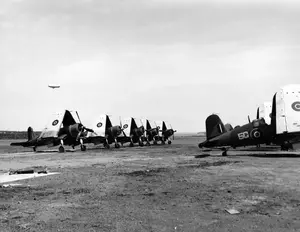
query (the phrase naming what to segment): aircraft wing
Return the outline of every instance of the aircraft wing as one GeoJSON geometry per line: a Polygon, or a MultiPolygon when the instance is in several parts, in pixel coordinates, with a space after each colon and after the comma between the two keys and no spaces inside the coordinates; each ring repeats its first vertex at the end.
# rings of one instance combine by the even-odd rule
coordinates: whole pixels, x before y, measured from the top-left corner
{"type": "Polygon", "coordinates": [[[65,112],[66,111],[62,112],[61,112],[53,114],[51,118],[47,124],[39,137],[40,138],[45,139],[43,138],[56,137],[58,136],[59,129],[61,128],[61,126],[64,118],[65,112]]]}

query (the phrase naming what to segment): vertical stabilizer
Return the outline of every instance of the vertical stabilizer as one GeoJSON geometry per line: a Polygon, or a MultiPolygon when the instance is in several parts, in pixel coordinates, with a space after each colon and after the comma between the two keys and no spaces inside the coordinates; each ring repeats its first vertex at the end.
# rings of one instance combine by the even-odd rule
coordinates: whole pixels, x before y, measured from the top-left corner
{"type": "Polygon", "coordinates": [[[220,135],[226,132],[226,129],[223,123],[219,117],[218,115],[212,114],[214,115],[210,115],[206,120],[206,132],[207,140],[208,140],[215,137],[220,135]]]}
{"type": "Polygon", "coordinates": [[[33,128],[32,127],[28,127],[27,134],[28,138],[28,142],[29,141],[34,139],[34,135],[33,128]]]}

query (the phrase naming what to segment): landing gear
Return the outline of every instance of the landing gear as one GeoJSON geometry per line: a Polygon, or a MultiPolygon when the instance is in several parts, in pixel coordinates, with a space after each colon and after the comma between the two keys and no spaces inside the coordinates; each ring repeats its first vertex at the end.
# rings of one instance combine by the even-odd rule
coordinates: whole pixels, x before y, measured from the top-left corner
{"type": "Polygon", "coordinates": [[[115,143],[115,148],[118,148],[116,149],[120,148],[120,144],[119,143],[115,143]]]}
{"type": "Polygon", "coordinates": [[[284,142],[281,146],[281,150],[284,151],[293,150],[293,145],[292,144],[288,142],[284,142]]]}
{"type": "Polygon", "coordinates": [[[64,147],[62,146],[63,145],[59,146],[59,153],[64,153],[65,151],[64,147]]]}
{"type": "Polygon", "coordinates": [[[222,156],[227,156],[227,149],[226,148],[222,149],[223,153],[222,151],[222,156]]]}
{"type": "Polygon", "coordinates": [[[153,142],[153,145],[157,145],[157,141],[155,139],[153,142]]]}
{"type": "Polygon", "coordinates": [[[172,144],[172,143],[169,139],[168,142],[169,145],[172,144]]]}
{"type": "Polygon", "coordinates": [[[140,139],[139,144],[139,146],[142,147],[144,146],[144,144],[140,139]]]}
{"type": "Polygon", "coordinates": [[[227,151],[226,150],[222,152],[222,156],[227,156],[227,151]]]}
{"type": "Polygon", "coordinates": [[[165,141],[163,139],[161,142],[162,145],[165,145],[165,141]]]}
{"type": "Polygon", "coordinates": [[[133,142],[130,142],[129,146],[131,147],[135,147],[134,146],[133,142]]]}
{"type": "Polygon", "coordinates": [[[36,152],[36,147],[33,147],[33,151],[36,152]]]}
{"type": "Polygon", "coordinates": [[[151,145],[149,141],[147,139],[146,146],[150,146],[151,145]]]}
{"type": "Polygon", "coordinates": [[[109,149],[110,149],[110,145],[107,143],[105,143],[104,146],[104,148],[109,149]]]}
{"type": "Polygon", "coordinates": [[[81,151],[86,151],[86,146],[84,145],[79,146],[81,147],[81,151]]]}

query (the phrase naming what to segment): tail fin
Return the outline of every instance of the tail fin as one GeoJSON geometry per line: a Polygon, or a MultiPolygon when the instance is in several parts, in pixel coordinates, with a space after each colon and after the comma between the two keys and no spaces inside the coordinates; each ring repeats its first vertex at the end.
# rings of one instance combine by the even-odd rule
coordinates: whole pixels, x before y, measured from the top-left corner
{"type": "Polygon", "coordinates": [[[226,129],[223,123],[219,117],[218,115],[212,114],[206,120],[206,132],[207,140],[208,140],[215,137],[220,135],[226,132],[226,129]]]}
{"type": "Polygon", "coordinates": [[[33,129],[32,127],[28,127],[27,132],[28,141],[32,140],[34,138],[34,134],[33,129]]]}

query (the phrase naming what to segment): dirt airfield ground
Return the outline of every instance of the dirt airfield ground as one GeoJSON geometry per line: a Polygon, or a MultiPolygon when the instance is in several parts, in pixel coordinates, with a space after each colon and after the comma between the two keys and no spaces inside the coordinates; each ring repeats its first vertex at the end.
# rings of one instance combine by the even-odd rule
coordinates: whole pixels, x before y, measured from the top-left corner
{"type": "Polygon", "coordinates": [[[197,145],[200,138],[192,137],[178,137],[171,145],[114,149],[108,150],[91,148],[86,152],[79,151],[62,153],[52,152],[43,152],[33,153],[28,149],[12,148],[8,146],[10,141],[0,141],[0,172],[4,173],[12,169],[30,168],[41,169],[46,168],[51,172],[59,172],[59,174],[14,182],[22,185],[0,188],[0,231],[117,231],[244,231],[300,231],[300,158],[300,152],[286,153],[259,151],[230,151],[227,157],[222,157],[220,152],[201,152],[197,145]],[[238,214],[230,214],[225,210],[236,209],[238,214]]]}

